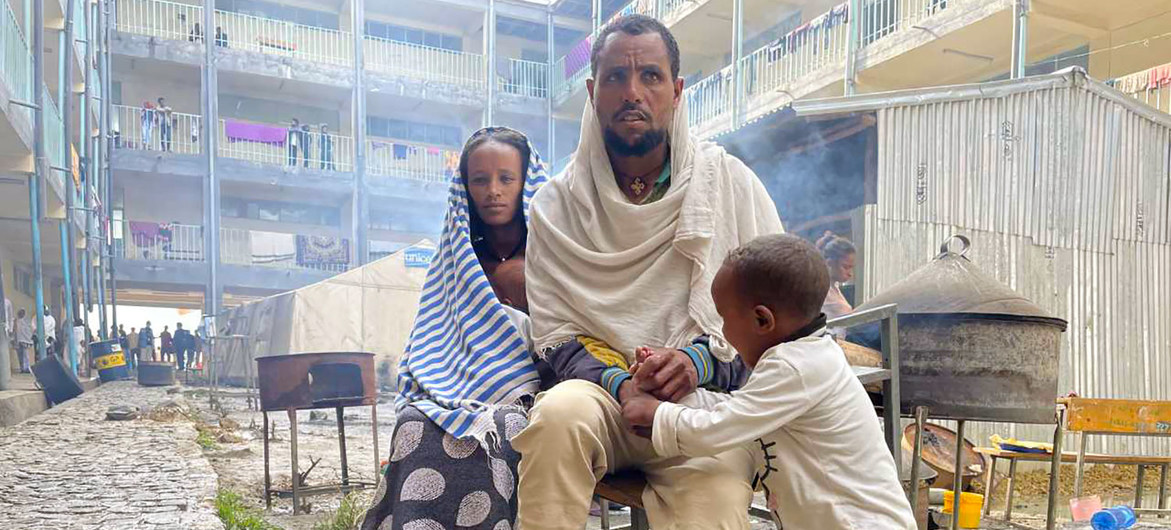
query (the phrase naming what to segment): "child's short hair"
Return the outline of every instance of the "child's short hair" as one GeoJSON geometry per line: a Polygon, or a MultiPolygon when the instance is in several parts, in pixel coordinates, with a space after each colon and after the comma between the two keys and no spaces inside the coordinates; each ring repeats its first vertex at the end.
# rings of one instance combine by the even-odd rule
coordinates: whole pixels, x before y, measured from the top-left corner
{"type": "Polygon", "coordinates": [[[506,261],[498,265],[490,280],[494,293],[502,303],[507,299],[512,306],[523,311],[527,309],[527,299],[525,289],[525,262],[523,258],[506,261]]]}
{"type": "Polygon", "coordinates": [[[830,285],[830,278],[825,260],[814,246],[800,237],[787,234],[761,236],[732,251],[723,264],[733,273],[736,286],[745,297],[755,303],[768,306],[775,311],[785,311],[802,318],[814,318],[820,313],[830,285]]]}

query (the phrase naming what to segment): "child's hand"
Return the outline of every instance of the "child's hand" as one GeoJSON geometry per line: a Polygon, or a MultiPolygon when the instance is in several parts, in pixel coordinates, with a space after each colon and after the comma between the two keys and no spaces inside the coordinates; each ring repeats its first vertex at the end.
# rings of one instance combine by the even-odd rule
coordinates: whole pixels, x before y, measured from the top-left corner
{"type": "Polygon", "coordinates": [[[646,437],[650,437],[650,429],[653,425],[655,413],[661,402],[652,395],[636,390],[623,404],[622,411],[628,427],[635,434],[646,437]]]}

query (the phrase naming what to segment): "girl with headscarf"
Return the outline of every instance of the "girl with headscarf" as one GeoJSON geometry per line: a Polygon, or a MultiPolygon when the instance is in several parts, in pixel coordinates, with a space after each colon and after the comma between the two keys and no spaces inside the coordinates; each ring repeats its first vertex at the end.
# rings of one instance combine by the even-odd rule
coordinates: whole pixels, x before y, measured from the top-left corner
{"type": "Polygon", "coordinates": [[[522,268],[527,237],[528,206],[537,188],[548,179],[542,161],[524,135],[512,129],[495,127],[478,130],[466,143],[459,162],[459,172],[452,181],[448,208],[439,248],[427,274],[411,339],[399,364],[399,394],[396,399],[397,419],[388,466],[374,503],[362,525],[362,530],[413,528],[471,528],[493,530],[513,528],[516,512],[516,469],[519,457],[509,442],[527,423],[527,409],[541,382],[524,335],[527,315],[503,304],[494,291],[516,290],[516,285],[496,286],[491,279],[500,268],[500,283],[513,283],[515,265],[522,268]]]}

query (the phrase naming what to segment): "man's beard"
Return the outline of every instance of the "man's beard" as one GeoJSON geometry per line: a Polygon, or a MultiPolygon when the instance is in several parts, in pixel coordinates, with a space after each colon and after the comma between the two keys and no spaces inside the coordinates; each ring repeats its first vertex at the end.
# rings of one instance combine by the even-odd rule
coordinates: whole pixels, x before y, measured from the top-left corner
{"type": "Polygon", "coordinates": [[[646,132],[633,143],[629,143],[610,127],[605,127],[604,132],[604,140],[608,153],[621,157],[638,157],[646,155],[656,148],[666,140],[667,134],[666,129],[653,129],[646,132]]]}

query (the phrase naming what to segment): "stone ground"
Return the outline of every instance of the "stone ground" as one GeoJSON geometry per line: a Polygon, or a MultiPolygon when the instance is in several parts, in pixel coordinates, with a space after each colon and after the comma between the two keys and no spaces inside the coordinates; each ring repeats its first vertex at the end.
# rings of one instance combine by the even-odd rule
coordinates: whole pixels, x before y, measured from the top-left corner
{"type": "Polygon", "coordinates": [[[128,381],[106,384],[9,428],[0,429],[0,518],[0,528],[27,529],[178,529],[212,530],[224,528],[211,508],[217,485],[215,472],[194,441],[197,433],[187,424],[159,423],[151,420],[107,421],[105,416],[108,406],[125,403],[153,407],[171,398],[163,388],[144,388],[128,381]]]}

